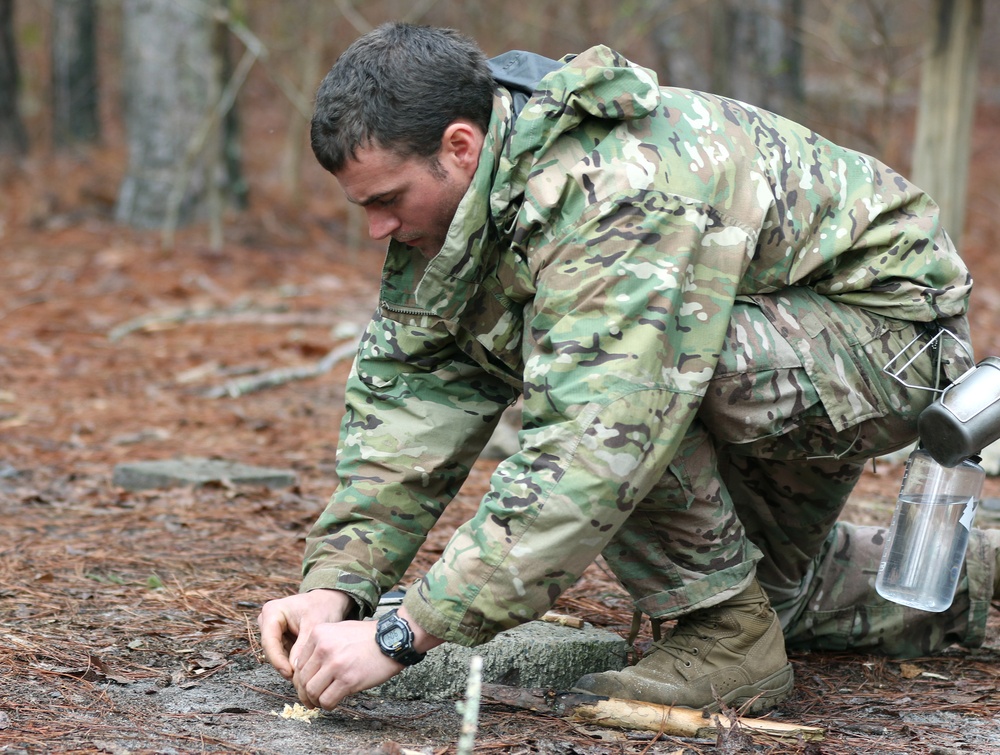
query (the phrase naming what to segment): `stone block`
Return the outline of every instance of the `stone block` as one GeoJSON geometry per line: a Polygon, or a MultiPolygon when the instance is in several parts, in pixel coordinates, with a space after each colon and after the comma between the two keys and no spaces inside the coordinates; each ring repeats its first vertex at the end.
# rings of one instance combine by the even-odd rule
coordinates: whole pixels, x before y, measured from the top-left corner
{"type": "Polygon", "coordinates": [[[128,490],[158,489],[179,486],[199,486],[216,483],[265,486],[271,488],[282,488],[294,486],[296,479],[294,471],[252,466],[230,461],[198,458],[180,458],[180,459],[123,463],[116,466],[113,475],[113,484],[128,490]]]}
{"type": "Polygon", "coordinates": [[[482,683],[567,690],[584,674],[608,670],[619,670],[624,667],[626,658],[626,641],[617,634],[585,624],[584,628],[575,628],[542,621],[534,621],[504,632],[485,644],[472,648],[447,643],[431,650],[423,661],[406,669],[398,675],[367,693],[390,699],[459,699],[464,698],[471,658],[478,654],[483,657],[482,683]]]}

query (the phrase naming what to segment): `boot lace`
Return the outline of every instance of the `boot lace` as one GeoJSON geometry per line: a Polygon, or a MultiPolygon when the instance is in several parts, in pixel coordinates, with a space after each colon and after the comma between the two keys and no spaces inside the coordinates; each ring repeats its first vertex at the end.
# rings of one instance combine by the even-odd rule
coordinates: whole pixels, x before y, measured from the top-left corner
{"type": "Polygon", "coordinates": [[[691,657],[697,657],[702,653],[705,643],[712,639],[712,633],[717,630],[720,624],[718,617],[709,615],[705,616],[692,615],[681,619],[669,634],[660,639],[653,642],[651,648],[661,651],[682,662],[687,666],[692,665],[691,657]]]}

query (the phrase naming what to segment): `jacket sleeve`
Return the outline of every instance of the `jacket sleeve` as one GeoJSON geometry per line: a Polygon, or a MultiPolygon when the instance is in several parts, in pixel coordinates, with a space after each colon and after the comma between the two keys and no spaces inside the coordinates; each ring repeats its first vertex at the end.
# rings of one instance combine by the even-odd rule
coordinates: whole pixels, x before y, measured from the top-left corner
{"type": "Polygon", "coordinates": [[[341,425],[337,464],[339,486],[307,537],[301,592],[323,587],[342,590],[354,596],[363,616],[372,612],[380,594],[398,582],[438,517],[463,483],[504,408],[515,399],[511,389],[467,361],[438,321],[428,317],[401,322],[376,315],[363,338],[346,389],[346,412],[341,425]]]}
{"type": "Polygon", "coordinates": [[[460,527],[437,563],[406,599],[407,608],[421,626],[438,637],[468,645],[484,642],[502,630],[538,617],[581,575],[665,471],[696,412],[719,357],[739,281],[756,245],[755,235],[716,212],[691,200],[645,191],[615,203],[590,203],[583,213],[534,237],[529,258],[537,288],[529,326],[535,343],[525,365],[524,429],[520,452],[499,465],[475,518],[460,527]]]}

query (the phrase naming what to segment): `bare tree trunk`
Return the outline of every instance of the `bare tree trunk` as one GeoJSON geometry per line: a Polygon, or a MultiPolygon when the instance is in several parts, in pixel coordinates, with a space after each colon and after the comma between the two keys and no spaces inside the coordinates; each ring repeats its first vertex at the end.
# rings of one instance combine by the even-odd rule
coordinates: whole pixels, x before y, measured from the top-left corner
{"type": "Polygon", "coordinates": [[[96,141],[100,135],[98,104],[98,83],[96,53],[96,18],[97,10],[95,0],[55,0],[53,4],[51,54],[52,68],[51,77],[52,97],[53,141],[57,147],[68,146],[74,143],[96,141]]]}
{"type": "MultiPolygon", "coordinates": [[[[233,106],[226,111],[222,126],[222,145],[225,177],[224,184],[227,204],[237,210],[245,210],[249,205],[249,188],[243,172],[242,145],[242,128],[238,100],[234,100],[233,106]]],[[[232,38],[226,25],[219,22],[216,26],[216,37],[215,44],[220,51],[222,62],[222,81],[229,82],[235,73],[230,43],[232,38]]],[[[231,10],[232,0],[224,0],[227,10],[231,10]]]]}
{"type": "Polygon", "coordinates": [[[223,140],[207,132],[220,129],[221,120],[215,110],[220,89],[221,67],[213,52],[216,21],[211,14],[218,1],[196,4],[180,3],[175,0],[125,0],[123,7],[126,130],[129,148],[129,168],[120,188],[116,216],[119,222],[145,228],[184,224],[209,216],[211,207],[209,186],[214,182],[226,183],[222,148],[223,140]]]}
{"type": "Polygon", "coordinates": [[[977,81],[977,66],[983,7],[982,0],[935,0],[933,24],[929,49],[922,72],[921,94],[912,174],[914,181],[932,196],[941,207],[943,225],[957,245],[963,229],[977,81]]]}
{"type": "Polygon", "coordinates": [[[678,0],[665,0],[661,4],[664,16],[654,25],[651,38],[657,58],[657,70],[661,73],[660,84],[698,90],[710,90],[712,86],[710,71],[699,58],[698,54],[704,45],[692,40],[689,27],[688,15],[679,9],[678,0]]]}
{"type": "Polygon", "coordinates": [[[799,34],[803,9],[803,0],[730,0],[715,4],[713,22],[713,60],[718,62],[713,74],[713,90],[784,115],[797,118],[804,99],[804,89],[802,69],[802,46],[799,34]]]}
{"type": "MultiPolygon", "coordinates": [[[[209,127],[203,145],[199,148],[206,156],[205,168],[208,174],[204,203],[209,223],[209,244],[211,249],[218,250],[222,248],[224,238],[222,218],[224,205],[221,186],[225,179],[226,159],[224,152],[224,119],[209,127]]],[[[209,108],[221,98],[223,85],[222,79],[227,66],[225,51],[225,29],[219,23],[212,23],[210,48],[211,62],[210,72],[206,79],[209,108]]],[[[191,170],[195,146],[189,141],[185,156],[185,170],[191,170]]],[[[173,197],[181,197],[179,190],[175,187],[173,197]]],[[[207,109],[203,118],[212,118],[207,109]]],[[[188,175],[184,174],[180,180],[186,181],[188,175]]]]}
{"type": "Polygon", "coordinates": [[[18,103],[20,76],[16,51],[13,23],[14,0],[0,0],[0,153],[17,154],[26,154],[29,147],[28,137],[21,118],[18,103]]]}
{"type": "MultiPolygon", "coordinates": [[[[306,10],[307,26],[303,45],[299,56],[300,74],[300,89],[304,92],[313,92],[320,82],[325,35],[320,31],[327,27],[322,21],[326,18],[325,9],[315,3],[308,3],[306,10]]],[[[290,114],[290,121],[283,151],[282,168],[282,182],[287,193],[296,204],[301,200],[301,177],[302,163],[305,146],[308,142],[310,118],[293,108],[290,114]]]]}
{"type": "Polygon", "coordinates": [[[710,31],[710,46],[711,52],[709,69],[710,77],[709,87],[712,92],[724,95],[732,96],[730,81],[731,65],[731,48],[733,43],[732,18],[728,0],[718,0],[709,5],[710,31]]]}

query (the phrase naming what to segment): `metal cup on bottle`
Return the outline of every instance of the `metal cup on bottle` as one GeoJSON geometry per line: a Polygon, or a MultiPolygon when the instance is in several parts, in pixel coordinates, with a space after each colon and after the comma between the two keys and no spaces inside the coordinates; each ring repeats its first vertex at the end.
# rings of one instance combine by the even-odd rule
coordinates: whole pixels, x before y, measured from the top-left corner
{"type": "Polygon", "coordinates": [[[958,378],[942,392],[941,396],[920,413],[918,427],[921,444],[940,464],[950,467],[956,465],[966,458],[980,454],[982,450],[1000,437],[1000,357],[987,357],[958,378]]]}

